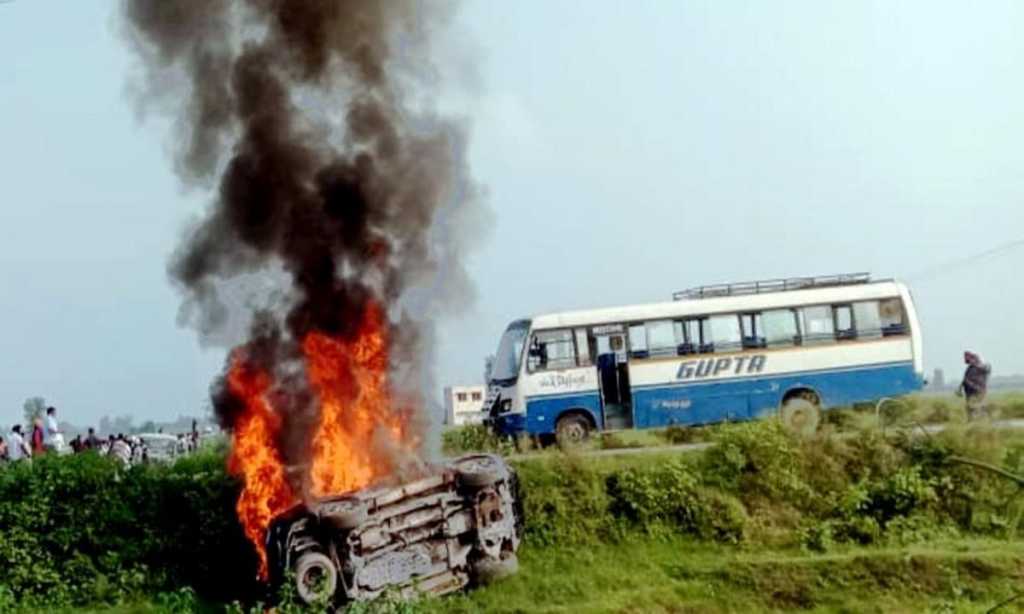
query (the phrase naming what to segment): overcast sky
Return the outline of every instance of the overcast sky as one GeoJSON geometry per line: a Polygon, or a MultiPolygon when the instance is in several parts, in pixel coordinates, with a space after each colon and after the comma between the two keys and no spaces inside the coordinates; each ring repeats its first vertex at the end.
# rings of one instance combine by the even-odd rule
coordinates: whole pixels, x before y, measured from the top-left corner
{"type": "MultiPolygon", "coordinates": [[[[439,357],[440,383],[476,383],[506,323],[529,313],[669,299],[672,291],[703,283],[864,270],[909,279],[922,318],[927,367],[959,371],[961,350],[972,347],[994,362],[997,373],[1023,372],[1021,247],[961,267],[939,266],[1024,237],[1024,6],[1019,2],[508,2],[466,2],[442,51],[445,98],[473,120],[471,155],[476,180],[486,187],[495,225],[470,263],[480,296],[470,314],[443,328],[439,357]]],[[[39,394],[60,408],[64,418],[85,425],[105,414],[135,414],[140,421],[201,412],[223,353],[200,349],[193,332],[175,325],[179,299],[167,281],[166,262],[184,224],[201,210],[207,195],[181,192],[170,162],[167,124],[157,120],[141,122],[124,88],[133,59],[118,34],[114,1],[17,0],[0,4],[0,420],[20,420],[23,399],[39,394]]]]}

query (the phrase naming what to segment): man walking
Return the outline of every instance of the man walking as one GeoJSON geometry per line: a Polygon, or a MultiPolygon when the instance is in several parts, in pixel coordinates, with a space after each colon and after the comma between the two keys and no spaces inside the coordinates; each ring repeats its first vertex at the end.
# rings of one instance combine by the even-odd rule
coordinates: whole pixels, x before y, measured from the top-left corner
{"type": "Polygon", "coordinates": [[[86,449],[99,451],[102,445],[102,443],[95,433],[95,429],[89,426],[87,436],[85,440],[85,445],[86,449]]]}
{"type": "Polygon", "coordinates": [[[58,453],[64,452],[65,442],[57,421],[55,407],[47,407],[46,413],[45,430],[45,439],[44,444],[48,450],[58,453]]]}
{"type": "Polygon", "coordinates": [[[31,457],[32,453],[22,434],[22,429],[20,424],[15,424],[8,435],[7,440],[8,454],[11,461],[15,461],[31,457]]]}
{"type": "Polygon", "coordinates": [[[964,360],[967,365],[963,380],[956,394],[965,398],[968,421],[987,415],[987,409],[985,405],[988,379],[992,370],[991,365],[983,361],[980,356],[967,350],[964,354],[964,360]]]}

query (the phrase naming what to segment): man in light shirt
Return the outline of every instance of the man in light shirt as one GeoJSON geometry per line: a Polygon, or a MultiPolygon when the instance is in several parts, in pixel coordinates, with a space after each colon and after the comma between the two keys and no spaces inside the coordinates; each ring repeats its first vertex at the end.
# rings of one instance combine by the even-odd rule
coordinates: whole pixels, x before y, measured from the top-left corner
{"type": "Polygon", "coordinates": [[[52,406],[47,408],[46,413],[44,440],[44,445],[50,450],[58,453],[62,452],[65,444],[62,433],[60,431],[56,416],[56,409],[52,406]]]}
{"type": "Polygon", "coordinates": [[[31,451],[22,434],[20,424],[15,424],[7,436],[8,453],[10,461],[15,461],[31,457],[31,451]]]}

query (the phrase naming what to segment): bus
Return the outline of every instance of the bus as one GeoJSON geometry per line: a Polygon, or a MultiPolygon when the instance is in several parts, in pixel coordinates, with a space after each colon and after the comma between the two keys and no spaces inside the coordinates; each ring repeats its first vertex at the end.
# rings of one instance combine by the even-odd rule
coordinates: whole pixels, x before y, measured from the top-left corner
{"type": "Polygon", "coordinates": [[[545,314],[512,321],[503,333],[489,373],[484,408],[491,428],[503,435],[555,436],[560,443],[577,443],[596,431],[701,425],[778,416],[791,428],[816,427],[822,410],[920,391],[924,383],[921,332],[911,294],[906,285],[894,280],[873,280],[869,274],[858,273],[701,286],[676,293],[670,302],[545,314]]]}

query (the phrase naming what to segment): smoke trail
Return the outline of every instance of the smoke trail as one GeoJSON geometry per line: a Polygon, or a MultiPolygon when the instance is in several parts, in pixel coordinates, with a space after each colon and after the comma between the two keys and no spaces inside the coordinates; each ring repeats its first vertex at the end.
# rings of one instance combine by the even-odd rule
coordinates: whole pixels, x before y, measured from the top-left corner
{"type": "MultiPolygon", "coordinates": [[[[246,356],[282,384],[275,407],[285,415],[284,454],[295,462],[308,444],[315,398],[300,370],[302,338],[315,331],[341,338],[355,335],[369,305],[383,305],[388,317],[392,379],[398,397],[421,408],[433,337],[430,320],[472,298],[472,288],[462,264],[467,245],[457,237],[479,234],[462,230],[483,211],[466,164],[466,134],[462,125],[434,114],[430,36],[450,16],[449,6],[427,7],[410,0],[128,0],[122,5],[126,34],[142,61],[145,74],[142,102],[171,111],[175,117],[176,170],[186,186],[216,187],[216,196],[203,218],[190,228],[170,264],[170,276],[184,296],[180,319],[196,328],[205,343],[221,342],[225,331],[244,325],[246,356]]],[[[221,385],[214,385],[214,404],[222,424],[230,429],[238,406],[221,385]]]]}

